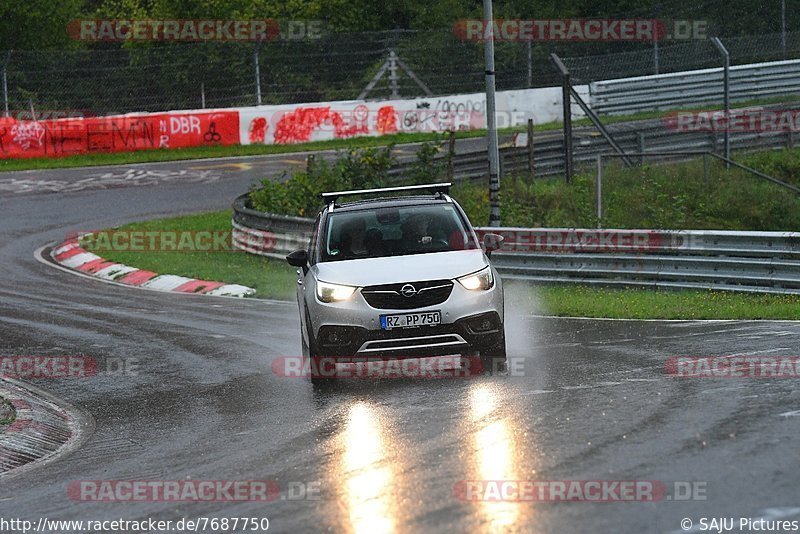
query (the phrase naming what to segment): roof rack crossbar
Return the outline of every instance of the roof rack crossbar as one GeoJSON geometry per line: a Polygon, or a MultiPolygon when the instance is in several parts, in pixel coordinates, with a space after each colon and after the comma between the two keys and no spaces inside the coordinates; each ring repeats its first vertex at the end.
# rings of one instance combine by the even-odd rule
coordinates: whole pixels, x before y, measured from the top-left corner
{"type": "Polygon", "coordinates": [[[418,185],[404,186],[370,189],[332,192],[323,193],[320,195],[322,199],[335,202],[337,198],[344,196],[351,196],[369,194],[406,191],[429,191],[434,194],[439,193],[447,194],[452,183],[449,182],[445,183],[426,184],[418,185]]]}

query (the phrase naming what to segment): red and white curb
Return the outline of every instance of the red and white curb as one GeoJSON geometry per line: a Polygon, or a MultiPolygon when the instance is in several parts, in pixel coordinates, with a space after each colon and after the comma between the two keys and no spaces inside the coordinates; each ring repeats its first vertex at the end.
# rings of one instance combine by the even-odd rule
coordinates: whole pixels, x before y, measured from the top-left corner
{"type": "Polygon", "coordinates": [[[256,293],[255,289],[242,285],[194,279],[175,275],[163,275],[107,260],[82,248],[79,243],[79,238],[72,238],[53,248],[51,252],[52,259],[61,266],[94,277],[136,287],[140,287],[158,291],[202,294],[216,296],[245,297],[256,293]]]}
{"type": "Polygon", "coordinates": [[[0,380],[0,396],[13,405],[16,412],[16,417],[13,423],[0,430],[0,479],[28,468],[48,462],[79,447],[92,432],[94,428],[94,423],[91,417],[65,402],[33,386],[6,378],[0,380]]]}

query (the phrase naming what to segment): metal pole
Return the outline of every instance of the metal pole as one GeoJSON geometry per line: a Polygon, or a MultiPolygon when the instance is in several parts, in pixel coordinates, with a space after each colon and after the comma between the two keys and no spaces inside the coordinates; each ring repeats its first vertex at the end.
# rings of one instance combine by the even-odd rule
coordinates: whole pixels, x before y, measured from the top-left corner
{"type": "Polygon", "coordinates": [[[654,74],[659,74],[659,49],[658,42],[656,39],[654,42],[654,74]]]}
{"type": "Polygon", "coordinates": [[[709,163],[708,154],[704,152],[703,156],[704,176],[704,183],[707,187],[709,183],[709,163]]]}
{"type": "Polygon", "coordinates": [[[645,134],[642,132],[638,132],[637,139],[638,137],[638,149],[641,155],[639,165],[643,166],[645,162],[645,155],[644,157],[645,149],[645,134]]]}
{"type": "Polygon", "coordinates": [[[569,185],[572,181],[573,155],[571,113],[571,95],[572,91],[571,87],[570,74],[557,54],[551,53],[550,58],[553,63],[562,76],[562,105],[563,123],[565,180],[569,185]]]}
{"type": "Polygon", "coordinates": [[[257,105],[262,105],[261,85],[260,74],[259,55],[259,51],[261,46],[261,39],[257,40],[253,55],[254,67],[255,78],[256,94],[256,99],[257,105]]]}
{"type": "Polygon", "coordinates": [[[448,154],[446,171],[447,177],[447,181],[452,181],[454,176],[454,161],[455,155],[456,135],[454,130],[450,130],[449,134],[448,145],[448,154]]]}
{"type": "Polygon", "coordinates": [[[397,66],[397,57],[395,51],[391,49],[389,56],[389,75],[391,90],[391,99],[398,99],[399,97],[398,85],[397,66]]]}
{"type": "Polygon", "coordinates": [[[527,131],[528,167],[531,177],[535,177],[534,141],[533,136],[534,134],[533,119],[528,119],[527,124],[527,131]]]}
{"type": "Polygon", "coordinates": [[[2,79],[4,99],[4,116],[7,117],[9,116],[8,87],[7,86],[7,67],[5,63],[2,69],[2,79]]]}
{"type": "Polygon", "coordinates": [[[783,55],[783,59],[786,59],[786,11],[785,0],[781,0],[781,39],[783,55]]]}
{"type": "Polygon", "coordinates": [[[488,38],[485,44],[485,73],[487,128],[489,160],[489,188],[490,206],[489,227],[495,227],[500,225],[500,213],[499,192],[500,188],[499,165],[499,154],[496,121],[494,46],[492,4],[492,0],[483,0],[483,12],[484,24],[490,26],[486,34],[488,38]]]}
{"type": "Polygon", "coordinates": [[[9,118],[9,101],[8,97],[7,74],[7,66],[10,61],[11,53],[10,49],[6,54],[5,60],[3,64],[2,73],[2,79],[4,99],[4,116],[9,118]]]}
{"type": "Polygon", "coordinates": [[[597,168],[596,181],[596,203],[597,225],[598,229],[602,228],[603,211],[602,200],[602,189],[603,171],[602,154],[598,154],[596,157],[597,168]]]}
{"type": "Polygon", "coordinates": [[[527,56],[527,87],[530,88],[532,87],[532,44],[531,40],[526,40],[527,56]]]}
{"type": "MultiPolygon", "coordinates": [[[[725,158],[730,161],[730,129],[729,125],[730,117],[730,82],[729,78],[730,62],[730,54],[722,43],[719,38],[715,37],[711,39],[713,44],[724,58],[723,75],[724,102],[725,118],[724,147],[725,158]]],[[[726,161],[726,169],[730,169],[730,163],[726,161]]]]}
{"type": "Polygon", "coordinates": [[[201,83],[201,109],[205,109],[206,105],[204,83],[201,83]]]}

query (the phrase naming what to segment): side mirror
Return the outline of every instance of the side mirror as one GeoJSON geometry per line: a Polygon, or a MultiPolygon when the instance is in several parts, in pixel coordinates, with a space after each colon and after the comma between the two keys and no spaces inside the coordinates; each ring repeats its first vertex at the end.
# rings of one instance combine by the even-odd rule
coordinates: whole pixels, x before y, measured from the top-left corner
{"type": "Polygon", "coordinates": [[[486,233],[483,237],[483,245],[486,253],[488,257],[491,257],[492,252],[501,248],[504,242],[504,238],[502,235],[493,233],[486,233]]]}
{"type": "Polygon", "coordinates": [[[306,250],[301,249],[292,252],[285,257],[290,266],[301,268],[306,272],[308,265],[308,255],[306,250]]]}

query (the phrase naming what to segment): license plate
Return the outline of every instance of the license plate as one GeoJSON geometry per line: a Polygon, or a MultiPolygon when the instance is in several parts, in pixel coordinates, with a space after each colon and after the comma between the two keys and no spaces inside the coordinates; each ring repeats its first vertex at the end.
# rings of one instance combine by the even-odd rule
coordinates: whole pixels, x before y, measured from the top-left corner
{"type": "Polygon", "coordinates": [[[433,326],[441,324],[441,311],[432,311],[430,312],[409,313],[386,315],[380,315],[381,328],[385,330],[390,330],[394,328],[414,328],[422,326],[433,326]]]}

